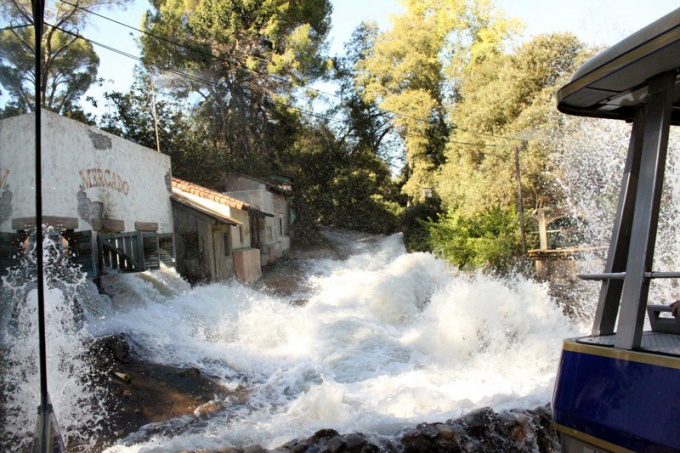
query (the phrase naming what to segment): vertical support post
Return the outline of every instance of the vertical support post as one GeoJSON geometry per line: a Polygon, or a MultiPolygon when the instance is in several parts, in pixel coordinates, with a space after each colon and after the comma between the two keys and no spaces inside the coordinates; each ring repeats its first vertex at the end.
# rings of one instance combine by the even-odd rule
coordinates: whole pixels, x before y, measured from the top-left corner
{"type": "Polygon", "coordinates": [[[154,123],[154,127],[156,143],[157,152],[161,153],[160,152],[160,145],[159,138],[158,125],[156,105],[156,99],[155,88],[153,80],[151,81],[152,103],[152,111],[154,123]]]}
{"type": "MultiPolygon", "coordinates": [[[[637,110],[634,119],[628,151],[622,179],[620,192],[610,245],[604,272],[609,273],[618,273],[626,270],[635,206],[635,200],[638,184],[638,178],[644,133],[645,117],[646,108],[642,107],[637,110]]],[[[603,281],[600,291],[598,304],[592,331],[592,335],[611,335],[614,330],[623,288],[623,280],[612,279],[603,281]]]]}
{"type": "Polygon", "coordinates": [[[137,271],[142,272],[146,270],[145,256],[144,249],[144,239],[142,231],[137,231],[137,248],[136,253],[138,257],[136,261],[139,268],[137,271]]]}
{"type": "Polygon", "coordinates": [[[521,180],[520,168],[519,159],[519,146],[515,146],[514,151],[515,166],[517,186],[518,198],[518,210],[520,225],[520,229],[522,250],[522,254],[526,256],[526,239],[525,232],[524,211],[522,195],[521,180]]]}
{"type": "Polygon", "coordinates": [[[672,71],[655,77],[649,81],[649,91],[642,149],[633,223],[622,296],[621,311],[618,324],[615,347],[625,349],[636,349],[641,346],[642,330],[649,288],[649,279],[645,277],[645,272],[651,271],[653,260],[666,157],[676,73],[672,71]]]}
{"type": "Polygon", "coordinates": [[[539,229],[539,234],[540,250],[548,250],[547,224],[544,208],[539,208],[537,213],[539,229]]]}

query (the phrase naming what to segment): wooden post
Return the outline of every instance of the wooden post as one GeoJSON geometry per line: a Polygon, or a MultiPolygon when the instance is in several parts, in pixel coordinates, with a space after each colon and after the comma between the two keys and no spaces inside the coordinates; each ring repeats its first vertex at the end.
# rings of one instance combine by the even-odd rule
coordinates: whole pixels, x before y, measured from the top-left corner
{"type": "Polygon", "coordinates": [[[543,208],[539,208],[538,211],[539,236],[540,246],[540,250],[548,250],[547,222],[546,219],[545,212],[543,208]]]}
{"type": "MultiPolygon", "coordinates": [[[[525,234],[524,213],[522,195],[521,180],[519,160],[519,146],[515,146],[514,150],[515,166],[517,186],[518,198],[518,211],[520,223],[520,229],[522,249],[522,254],[526,256],[526,238],[525,234]]],[[[525,142],[523,142],[524,147],[525,142]]]]}

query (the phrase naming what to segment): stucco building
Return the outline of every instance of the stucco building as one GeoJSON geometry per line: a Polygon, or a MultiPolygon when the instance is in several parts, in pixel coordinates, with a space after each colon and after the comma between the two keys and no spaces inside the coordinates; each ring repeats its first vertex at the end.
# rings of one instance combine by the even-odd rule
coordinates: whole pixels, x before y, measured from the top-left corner
{"type": "Polygon", "coordinates": [[[292,188],[289,180],[282,180],[278,185],[248,176],[235,174],[227,176],[224,180],[224,193],[229,196],[256,205],[268,215],[259,219],[260,224],[253,228],[258,231],[253,234],[255,246],[259,248],[261,253],[261,259],[263,266],[274,262],[286,254],[290,250],[291,242],[289,227],[295,219],[291,206],[292,188]]]}
{"type": "MultiPolygon", "coordinates": [[[[50,234],[69,257],[77,262],[90,277],[96,278],[109,271],[136,272],[158,268],[162,262],[169,266],[175,266],[180,274],[192,283],[221,281],[235,277],[247,282],[256,281],[262,274],[262,265],[274,262],[290,248],[289,225],[291,221],[290,186],[279,186],[244,176],[227,179],[228,194],[219,193],[172,176],[170,157],[95,128],[48,111],[42,111],[42,140],[43,223],[53,228],[50,234]]],[[[30,242],[35,226],[35,115],[28,114],[0,121],[0,273],[16,263],[30,242]]]]}
{"type": "MultiPolygon", "coordinates": [[[[43,223],[62,236],[64,246],[89,275],[97,277],[106,267],[134,271],[158,267],[162,259],[172,265],[173,220],[170,201],[171,185],[171,165],[169,157],[79,122],[42,110],[42,181],[43,223]]],[[[8,267],[36,227],[35,204],[35,113],[0,120],[0,224],[2,257],[0,266],[8,267]]]]}
{"type": "Polygon", "coordinates": [[[250,282],[257,280],[262,274],[261,270],[260,251],[254,247],[252,226],[262,223],[266,214],[254,205],[177,178],[172,178],[172,200],[175,226],[177,268],[179,273],[193,283],[202,282],[222,281],[236,276],[243,281],[250,282]]]}

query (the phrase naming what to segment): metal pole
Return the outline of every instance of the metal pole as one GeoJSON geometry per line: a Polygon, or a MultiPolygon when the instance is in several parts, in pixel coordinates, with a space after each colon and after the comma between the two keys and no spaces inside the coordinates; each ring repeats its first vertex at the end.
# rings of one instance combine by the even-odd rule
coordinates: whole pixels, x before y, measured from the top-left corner
{"type": "Polygon", "coordinates": [[[519,146],[515,146],[514,151],[515,165],[516,179],[517,183],[518,203],[519,218],[520,224],[520,229],[522,250],[522,254],[526,256],[526,242],[525,229],[524,212],[522,195],[521,180],[520,168],[519,159],[519,146]]]}
{"type": "Polygon", "coordinates": [[[51,407],[48,394],[47,375],[44,288],[43,236],[42,195],[41,155],[41,118],[42,54],[41,47],[44,19],[44,0],[33,0],[32,4],[35,36],[35,153],[35,197],[36,239],[35,244],[37,273],[38,317],[39,349],[40,386],[40,402],[37,439],[34,440],[33,450],[41,452],[48,450],[51,407]]]}
{"type": "Polygon", "coordinates": [[[635,211],[630,234],[630,243],[626,267],[626,276],[623,287],[620,312],[617,327],[615,347],[621,349],[637,349],[641,346],[642,331],[649,288],[649,281],[645,274],[651,270],[653,260],[666,159],[671,114],[674,96],[675,72],[671,71],[650,79],[649,84],[644,133],[635,205],[635,211]]]}

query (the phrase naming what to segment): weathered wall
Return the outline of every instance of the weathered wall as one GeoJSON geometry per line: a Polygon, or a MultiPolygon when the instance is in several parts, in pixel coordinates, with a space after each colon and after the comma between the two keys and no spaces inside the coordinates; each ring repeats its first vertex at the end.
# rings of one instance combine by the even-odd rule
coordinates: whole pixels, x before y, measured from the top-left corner
{"type": "Polygon", "coordinates": [[[239,278],[241,280],[245,282],[253,282],[259,279],[262,275],[262,270],[260,258],[260,251],[256,249],[246,249],[234,251],[234,261],[235,273],[239,278]]]}
{"type": "Polygon", "coordinates": [[[243,189],[226,192],[226,195],[246,202],[258,206],[262,211],[275,215],[272,217],[268,215],[265,219],[265,227],[261,237],[263,244],[270,246],[275,250],[271,256],[263,260],[265,264],[275,261],[277,259],[290,248],[290,241],[288,240],[288,228],[290,219],[287,198],[282,195],[268,191],[264,184],[251,181],[246,178],[240,178],[236,181],[230,181],[229,187],[243,189]],[[257,183],[257,188],[246,190],[242,188],[246,187],[251,187],[257,183]]]}
{"type": "Polygon", "coordinates": [[[232,245],[233,249],[247,248],[251,247],[251,240],[249,220],[249,216],[247,211],[232,209],[231,211],[233,219],[241,223],[241,225],[231,227],[231,231],[232,245]]]}
{"type": "MultiPolygon", "coordinates": [[[[124,231],[135,231],[135,222],[158,223],[158,233],[172,233],[172,213],[169,197],[171,190],[171,169],[169,157],[97,129],[43,110],[42,124],[43,190],[43,216],[78,218],[76,231],[91,230],[93,219],[115,219],[124,221],[124,231]]],[[[11,218],[34,217],[34,174],[34,114],[28,114],[0,121],[0,231],[12,231],[11,218]]]]}

